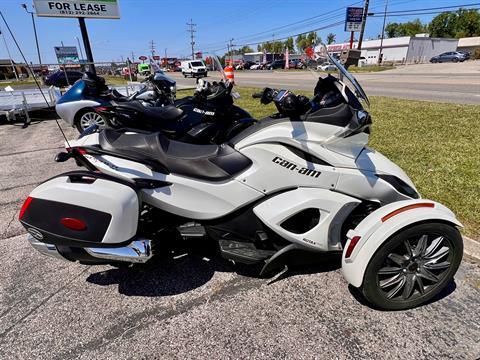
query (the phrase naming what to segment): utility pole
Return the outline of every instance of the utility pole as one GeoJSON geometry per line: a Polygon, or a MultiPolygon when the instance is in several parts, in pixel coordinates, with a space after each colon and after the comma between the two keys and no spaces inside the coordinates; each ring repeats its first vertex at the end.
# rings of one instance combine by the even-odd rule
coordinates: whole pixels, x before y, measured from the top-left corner
{"type": "Polygon", "coordinates": [[[194,20],[190,19],[190,22],[185,25],[189,26],[189,29],[187,29],[187,32],[190,32],[191,43],[191,52],[192,60],[196,59],[195,58],[194,52],[195,40],[195,32],[197,31],[196,28],[197,25],[193,23],[193,21],[194,20]]]}
{"type": "Polygon", "coordinates": [[[380,45],[379,50],[379,54],[377,60],[377,64],[379,65],[382,63],[383,59],[383,53],[382,55],[383,48],[383,44],[385,32],[385,27],[387,14],[388,0],[386,0],[385,5],[384,17],[383,22],[382,32],[380,45]]]}
{"type": "Polygon", "coordinates": [[[155,44],[153,40],[152,40],[149,42],[150,46],[150,50],[152,57],[154,56],[156,48],[155,50],[155,44]]]}
{"type": "Polygon", "coordinates": [[[369,0],[365,0],[363,13],[362,16],[362,20],[361,29],[360,33],[359,38],[357,49],[360,50],[361,50],[364,34],[368,12],[369,4],[369,0]]]}
{"type": "Polygon", "coordinates": [[[235,45],[233,44],[233,40],[235,39],[231,38],[229,41],[229,44],[227,45],[229,49],[230,59],[230,65],[233,66],[233,48],[235,45]]]}
{"type": "Polygon", "coordinates": [[[10,60],[10,63],[12,67],[13,72],[17,81],[19,81],[18,75],[16,69],[16,68],[14,65],[13,60],[10,53],[6,40],[5,36],[1,30],[0,28],[0,35],[2,35],[4,43],[8,56],[10,60]]]}

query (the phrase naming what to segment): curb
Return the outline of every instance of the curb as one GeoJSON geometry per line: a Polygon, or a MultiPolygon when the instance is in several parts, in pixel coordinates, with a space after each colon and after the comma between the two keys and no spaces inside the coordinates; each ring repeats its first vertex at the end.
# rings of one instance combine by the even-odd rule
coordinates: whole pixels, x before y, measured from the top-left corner
{"type": "Polygon", "coordinates": [[[464,242],[464,253],[468,255],[478,261],[480,261],[480,242],[474,240],[464,236],[463,238],[464,242]]]}

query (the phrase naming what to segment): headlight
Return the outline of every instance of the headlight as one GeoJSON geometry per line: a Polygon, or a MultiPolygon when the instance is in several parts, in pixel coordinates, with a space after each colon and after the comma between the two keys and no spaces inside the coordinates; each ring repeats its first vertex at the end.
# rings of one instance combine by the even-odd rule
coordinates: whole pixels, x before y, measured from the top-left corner
{"type": "Polygon", "coordinates": [[[177,89],[176,86],[176,84],[170,87],[170,91],[175,94],[177,89]]]}

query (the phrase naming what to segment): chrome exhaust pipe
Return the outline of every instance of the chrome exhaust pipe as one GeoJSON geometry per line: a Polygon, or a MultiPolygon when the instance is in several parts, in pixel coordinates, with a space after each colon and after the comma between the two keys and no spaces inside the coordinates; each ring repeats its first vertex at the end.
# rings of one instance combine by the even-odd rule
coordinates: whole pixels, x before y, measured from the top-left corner
{"type": "Polygon", "coordinates": [[[51,257],[52,257],[65,260],[65,259],[58,251],[55,245],[51,244],[44,243],[39,241],[29,234],[27,237],[27,239],[32,247],[44,255],[51,257]]]}
{"type": "MultiPolygon", "coordinates": [[[[127,246],[115,248],[83,248],[91,257],[104,260],[132,263],[146,263],[153,255],[151,248],[151,240],[145,239],[138,239],[133,241],[127,246]]],[[[44,255],[64,260],[70,260],[63,256],[57,249],[56,245],[40,242],[32,236],[28,234],[27,239],[32,247],[44,255]]]]}
{"type": "Polygon", "coordinates": [[[86,252],[93,257],[100,259],[104,259],[108,260],[124,262],[135,263],[144,263],[148,261],[153,255],[151,249],[151,240],[143,239],[133,241],[128,245],[124,247],[114,248],[85,248],[86,252]]]}

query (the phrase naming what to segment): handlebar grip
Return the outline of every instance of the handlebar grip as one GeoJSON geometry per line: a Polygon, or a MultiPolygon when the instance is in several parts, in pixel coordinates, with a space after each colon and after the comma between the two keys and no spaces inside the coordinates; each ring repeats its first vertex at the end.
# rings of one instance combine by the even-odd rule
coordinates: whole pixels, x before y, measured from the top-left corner
{"type": "Polygon", "coordinates": [[[254,93],[253,95],[252,93],[252,98],[257,99],[261,99],[263,95],[263,93],[254,93]]]}

